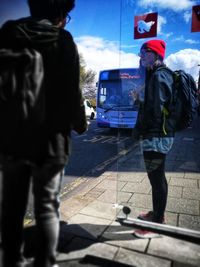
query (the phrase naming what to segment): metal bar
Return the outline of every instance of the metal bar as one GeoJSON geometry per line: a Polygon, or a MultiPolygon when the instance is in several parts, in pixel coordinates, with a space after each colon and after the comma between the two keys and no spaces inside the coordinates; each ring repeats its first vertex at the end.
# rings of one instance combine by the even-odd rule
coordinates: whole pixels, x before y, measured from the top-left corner
{"type": "Polygon", "coordinates": [[[162,234],[165,235],[179,239],[198,244],[200,244],[200,232],[198,231],[188,229],[169,225],[156,223],[152,222],[135,219],[128,217],[127,218],[117,217],[117,221],[126,226],[139,228],[152,231],[156,233],[162,234]]]}

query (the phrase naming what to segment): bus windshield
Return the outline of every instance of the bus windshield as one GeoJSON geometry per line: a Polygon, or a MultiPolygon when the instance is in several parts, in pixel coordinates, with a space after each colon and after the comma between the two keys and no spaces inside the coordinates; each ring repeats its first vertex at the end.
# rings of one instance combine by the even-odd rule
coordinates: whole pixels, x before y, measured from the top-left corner
{"type": "Polygon", "coordinates": [[[96,118],[98,127],[123,128],[134,128],[136,122],[138,111],[139,104],[139,100],[142,100],[138,96],[144,90],[140,90],[142,82],[141,76],[138,68],[132,68],[128,69],[119,69],[105,70],[100,72],[98,84],[97,97],[97,116],[96,118]]]}
{"type": "Polygon", "coordinates": [[[137,105],[133,96],[133,92],[137,90],[138,82],[140,77],[138,75],[132,76],[128,73],[131,72],[123,71],[125,72],[118,73],[118,75],[112,78],[115,78],[113,79],[104,79],[99,81],[99,88],[98,103],[98,107],[105,109],[123,109],[121,108],[135,109],[137,105]]]}

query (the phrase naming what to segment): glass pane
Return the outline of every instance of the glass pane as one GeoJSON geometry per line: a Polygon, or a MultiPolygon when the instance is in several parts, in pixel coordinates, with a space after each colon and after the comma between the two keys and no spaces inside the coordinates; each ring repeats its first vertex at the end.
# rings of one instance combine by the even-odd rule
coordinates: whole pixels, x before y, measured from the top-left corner
{"type": "MultiPolygon", "coordinates": [[[[131,213],[127,217],[135,219],[143,212],[145,213],[155,210],[158,205],[154,202],[158,199],[162,201],[162,197],[152,199],[152,187],[148,178],[143,156],[143,151],[148,149],[149,144],[135,139],[134,130],[134,126],[129,129],[124,129],[126,113],[128,109],[134,106],[134,110],[138,111],[139,104],[145,101],[144,87],[145,83],[145,76],[138,71],[140,78],[131,79],[125,71],[121,81],[121,101],[123,101],[124,107],[118,109],[119,114],[118,121],[123,123],[119,124],[118,133],[118,153],[120,156],[117,163],[118,178],[117,195],[118,218],[125,215],[121,208],[125,207],[131,208],[126,210],[131,213]]],[[[149,4],[145,1],[147,6],[143,6],[130,0],[131,1],[121,1],[120,48],[120,68],[139,68],[140,57],[137,56],[143,43],[153,39],[161,39],[165,40],[167,47],[164,63],[173,70],[183,69],[192,75],[198,86],[199,72],[199,47],[196,46],[199,41],[199,33],[191,33],[188,25],[191,20],[186,22],[187,28],[181,35],[180,31],[181,27],[174,28],[173,25],[183,23],[184,17],[177,17],[180,12],[170,7],[163,7],[162,3],[156,7],[152,3],[153,11],[158,13],[157,37],[134,39],[134,17],[140,15],[150,13],[149,4]],[[127,62],[126,57],[129,52],[133,58],[127,62]],[[173,32],[168,32],[173,28],[173,32]]],[[[198,119],[196,116],[193,126],[176,134],[172,148],[166,156],[165,169],[165,174],[168,187],[168,194],[165,212],[163,219],[167,224],[200,231],[199,202],[199,183],[200,171],[199,156],[196,155],[195,148],[198,141],[198,119]]],[[[153,169],[158,167],[159,158],[149,166],[153,169]]],[[[165,187],[163,194],[166,194],[165,179],[161,184],[165,187]]],[[[188,8],[187,14],[191,14],[191,9],[188,8]]],[[[135,118],[131,117],[131,120],[135,122],[135,118]]],[[[152,95],[152,101],[154,101],[154,95],[152,95]]],[[[154,126],[154,120],[150,123],[154,126]]],[[[144,136],[148,133],[144,131],[144,136]]]]}

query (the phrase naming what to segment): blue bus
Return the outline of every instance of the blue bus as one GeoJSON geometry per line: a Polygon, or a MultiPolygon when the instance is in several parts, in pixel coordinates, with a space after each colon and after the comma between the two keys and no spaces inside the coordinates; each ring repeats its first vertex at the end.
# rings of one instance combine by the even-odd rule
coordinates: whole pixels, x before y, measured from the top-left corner
{"type": "Polygon", "coordinates": [[[117,128],[134,128],[136,121],[138,113],[138,101],[134,97],[134,92],[136,92],[138,87],[140,83],[140,74],[138,68],[124,68],[122,69],[116,69],[106,70],[100,71],[98,83],[97,96],[97,100],[96,119],[98,127],[117,128]]]}

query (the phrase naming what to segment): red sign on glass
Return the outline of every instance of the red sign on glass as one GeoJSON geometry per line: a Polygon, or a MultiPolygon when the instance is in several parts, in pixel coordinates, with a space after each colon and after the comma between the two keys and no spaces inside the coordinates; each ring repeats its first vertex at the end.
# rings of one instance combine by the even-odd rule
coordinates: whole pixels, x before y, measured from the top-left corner
{"type": "Polygon", "coordinates": [[[192,11],[192,21],[191,32],[199,32],[200,30],[200,5],[196,5],[198,6],[193,6],[192,11]]]}
{"type": "Polygon", "coordinates": [[[137,16],[134,17],[134,39],[146,38],[155,37],[157,36],[157,23],[158,13],[148,13],[148,14],[137,16]]]}

